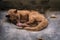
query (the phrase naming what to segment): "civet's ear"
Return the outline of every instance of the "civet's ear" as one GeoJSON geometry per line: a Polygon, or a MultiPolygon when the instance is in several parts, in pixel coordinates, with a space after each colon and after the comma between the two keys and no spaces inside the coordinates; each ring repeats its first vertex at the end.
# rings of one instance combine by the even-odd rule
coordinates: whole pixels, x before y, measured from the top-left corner
{"type": "Polygon", "coordinates": [[[6,15],[5,17],[10,18],[10,15],[6,15]]]}
{"type": "Polygon", "coordinates": [[[17,9],[13,12],[16,13],[17,13],[17,9]]]}

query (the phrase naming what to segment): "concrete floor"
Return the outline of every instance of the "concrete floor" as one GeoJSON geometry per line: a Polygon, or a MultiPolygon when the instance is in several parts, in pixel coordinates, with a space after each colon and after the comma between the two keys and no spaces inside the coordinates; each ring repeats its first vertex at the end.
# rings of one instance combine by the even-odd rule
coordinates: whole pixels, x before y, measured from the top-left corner
{"type": "Polygon", "coordinates": [[[44,40],[60,40],[60,11],[47,11],[46,14],[45,14],[49,22],[49,23],[48,27],[40,31],[36,32],[32,32],[24,30],[18,29],[17,30],[15,25],[14,25],[3,21],[4,18],[5,20],[5,16],[7,12],[8,11],[1,11],[0,14],[0,40],[38,40],[39,37],[39,39],[42,38],[44,40]],[[50,18],[50,16],[53,14],[54,14],[58,17],[54,18],[50,18]]]}

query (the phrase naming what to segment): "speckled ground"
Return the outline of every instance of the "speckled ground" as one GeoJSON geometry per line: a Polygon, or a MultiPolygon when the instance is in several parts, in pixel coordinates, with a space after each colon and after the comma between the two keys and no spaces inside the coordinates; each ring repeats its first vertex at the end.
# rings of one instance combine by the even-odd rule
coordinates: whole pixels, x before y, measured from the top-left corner
{"type": "Polygon", "coordinates": [[[45,14],[49,22],[49,23],[48,27],[42,30],[43,31],[33,32],[20,29],[17,29],[16,26],[10,23],[4,22],[3,18],[4,20],[5,18],[5,14],[6,16],[7,11],[0,11],[0,40],[38,40],[39,37],[39,39],[42,38],[45,40],[60,40],[60,12],[58,11],[47,11],[46,14],[45,14]],[[53,14],[57,15],[56,16],[56,18],[51,18],[49,17],[53,14]]]}

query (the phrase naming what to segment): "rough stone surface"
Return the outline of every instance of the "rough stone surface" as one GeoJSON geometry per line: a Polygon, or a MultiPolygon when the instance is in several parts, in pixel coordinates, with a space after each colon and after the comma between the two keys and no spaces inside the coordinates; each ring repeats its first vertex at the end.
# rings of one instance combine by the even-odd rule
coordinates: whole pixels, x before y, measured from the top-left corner
{"type": "Polygon", "coordinates": [[[10,23],[4,22],[3,19],[4,19],[7,12],[8,11],[0,11],[0,40],[38,40],[39,37],[39,39],[42,38],[45,40],[60,40],[60,12],[58,11],[51,12],[49,11],[46,12],[46,16],[49,22],[49,23],[48,27],[40,31],[36,32],[26,31],[28,30],[17,29],[16,26],[10,23]],[[53,14],[54,14],[58,17],[54,18],[50,18],[50,16],[53,14]]]}

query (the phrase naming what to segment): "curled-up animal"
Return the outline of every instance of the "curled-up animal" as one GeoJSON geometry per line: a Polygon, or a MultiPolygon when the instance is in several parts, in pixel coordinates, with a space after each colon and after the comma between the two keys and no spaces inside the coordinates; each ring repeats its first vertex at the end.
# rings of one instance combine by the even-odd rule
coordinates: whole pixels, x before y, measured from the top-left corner
{"type": "Polygon", "coordinates": [[[8,21],[8,19],[9,19],[11,23],[15,24],[17,26],[22,28],[23,29],[31,31],[39,31],[47,27],[48,23],[48,20],[44,17],[45,16],[36,11],[32,11],[31,9],[31,11],[27,10],[22,10],[10,9],[9,11],[8,9],[8,14],[6,16],[8,21]]]}

